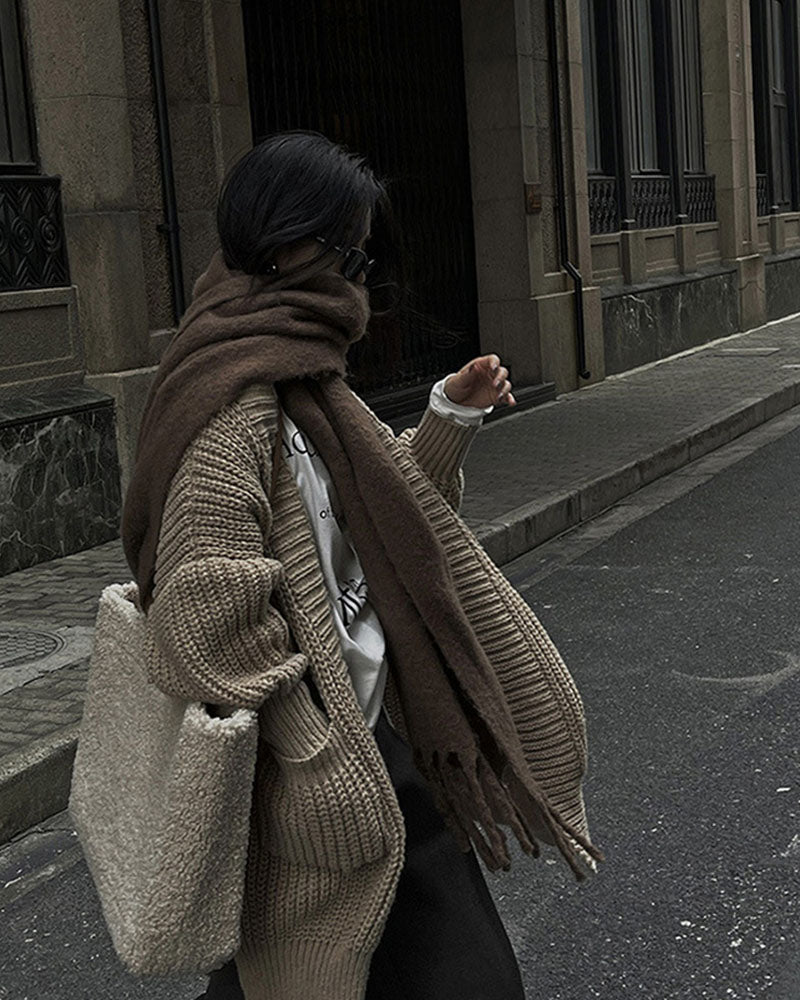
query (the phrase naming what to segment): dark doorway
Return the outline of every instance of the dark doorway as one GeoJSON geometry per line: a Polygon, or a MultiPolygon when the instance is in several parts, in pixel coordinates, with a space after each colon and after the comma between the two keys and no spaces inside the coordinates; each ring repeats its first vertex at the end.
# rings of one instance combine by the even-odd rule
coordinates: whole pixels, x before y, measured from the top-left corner
{"type": "Polygon", "coordinates": [[[455,370],[479,351],[472,212],[459,0],[300,0],[290,3],[242,0],[254,142],[272,132],[295,128],[317,130],[365,155],[381,177],[388,180],[403,244],[401,252],[405,278],[399,304],[391,314],[373,316],[368,335],[349,352],[353,388],[368,395],[431,383],[436,376],[455,370]]]}

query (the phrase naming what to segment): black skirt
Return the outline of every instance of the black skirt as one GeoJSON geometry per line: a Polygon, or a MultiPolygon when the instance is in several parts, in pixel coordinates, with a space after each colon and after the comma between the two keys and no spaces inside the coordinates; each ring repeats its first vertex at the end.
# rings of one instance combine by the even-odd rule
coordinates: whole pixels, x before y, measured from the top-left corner
{"type": "MultiPolygon", "coordinates": [[[[383,934],[372,958],[365,1000],[525,1000],[517,961],[473,851],[463,853],[446,827],[419,772],[414,765],[410,748],[392,727],[382,711],[374,734],[397,794],[406,827],[406,859],[383,934]]],[[[233,960],[212,974],[204,1000],[244,1000],[233,960]]]]}

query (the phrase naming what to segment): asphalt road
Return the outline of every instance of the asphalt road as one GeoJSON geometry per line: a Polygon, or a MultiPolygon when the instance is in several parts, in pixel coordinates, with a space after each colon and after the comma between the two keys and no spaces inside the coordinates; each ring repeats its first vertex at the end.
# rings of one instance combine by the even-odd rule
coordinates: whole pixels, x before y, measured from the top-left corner
{"type": "Polygon", "coordinates": [[[505,569],[553,636],[581,688],[589,722],[591,769],[586,788],[592,835],[608,856],[601,874],[589,884],[576,886],[562,865],[523,863],[511,879],[491,879],[524,971],[529,1000],[616,1000],[630,995],[655,1000],[797,1000],[800,996],[800,534],[800,432],[793,431],[703,482],[703,473],[725,463],[721,454],[652,488],[649,500],[637,496],[583,531],[530,554],[505,569]]]}
{"type": "MultiPolygon", "coordinates": [[[[764,445],[757,431],[726,460],[724,451],[643,491],[589,525],[514,562],[505,571],[546,624],[580,685],[589,721],[591,769],[586,788],[593,837],[608,856],[597,878],[579,886],[552,853],[536,862],[518,855],[513,872],[488,878],[523,968],[528,1000],[616,1000],[629,996],[655,1000],[797,1000],[800,993],[800,576],[796,555],[800,550],[800,429],[764,445]]],[[[114,957],[79,848],[63,816],[0,850],[0,997],[4,1000],[193,1000],[202,990],[202,980],[142,981],[126,975],[114,957]]]]}

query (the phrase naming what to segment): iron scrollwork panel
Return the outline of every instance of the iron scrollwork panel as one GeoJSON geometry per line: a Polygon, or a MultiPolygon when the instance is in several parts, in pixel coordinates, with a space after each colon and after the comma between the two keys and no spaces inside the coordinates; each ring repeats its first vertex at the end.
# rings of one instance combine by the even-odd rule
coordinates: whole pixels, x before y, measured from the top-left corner
{"type": "Polygon", "coordinates": [[[589,177],[589,199],[590,233],[595,234],[616,232],[619,228],[619,214],[617,198],[617,183],[615,177],[603,176],[589,177]]]}
{"type": "Polygon", "coordinates": [[[20,290],[64,286],[70,283],[60,195],[60,179],[55,177],[27,176],[0,176],[0,291],[20,290]]]}
{"type": "Polygon", "coordinates": [[[696,175],[685,177],[687,214],[690,223],[699,223],[716,221],[715,187],[715,177],[711,175],[696,175]]]}
{"type": "Polygon", "coordinates": [[[767,216],[770,212],[767,174],[756,174],[757,216],[767,216]]]}
{"type": "Polygon", "coordinates": [[[664,175],[645,175],[631,177],[631,191],[633,215],[639,228],[649,229],[669,226],[673,224],[673,202],[671,177],[664,175]]]}
{"type": "MultiPolygon", "coordinates": [[[[631,189],[634,217],[639,228],[656,228],[674,225],[672,178],[664,175],[632,177],[631,189]]],[[[614,177],[589,177],[589,202],[590,230],[592,234],[616,232],[619,228],[619,212],[617,198],[617,183],[614,177]]],[[[691,223],[707,222],[716,220],[715,179],[713,175],[686,176],[687,214],[691,223]]]]}

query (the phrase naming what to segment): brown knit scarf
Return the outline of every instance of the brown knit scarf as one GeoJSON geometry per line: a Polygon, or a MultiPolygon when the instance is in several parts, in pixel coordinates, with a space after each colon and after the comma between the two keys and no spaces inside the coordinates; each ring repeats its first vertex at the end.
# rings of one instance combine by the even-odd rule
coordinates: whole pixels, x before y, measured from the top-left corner
{"type": "MultiPolygon", "coordinates": [[[[165,354],[148,402],[140,436],[137,463],[123,514],[123,544],[147,607],[151,599],[156,546],[167,490],[185,449],[205,423],[252,382],[274,382],[283,409],[314,444],[331,475],[386,638],[388,659],[402,705],[416,764],[429,783],[438,807],[465,850],[473,843],[490,869],[510,867],[505,837],[498,823],[511,827],[525,852],[538,854],[534,833],[546,830],[580,878],[583,874],[572,839],[595,859],[600,853],[556,813],[530,772],[502,688],[456,593],[447,555],[412,490],[381,441],[371,418],[343,381],[346,349],[364,334],[368,313],[365,289],[335,274],[319,274],[294,288],[277,291],[242,274],[228,272],[218,253],[196,286],[194,300],[172,345],[165,354]]],[[[476,559],[475,572],[484,571],[476,559]]]]}

